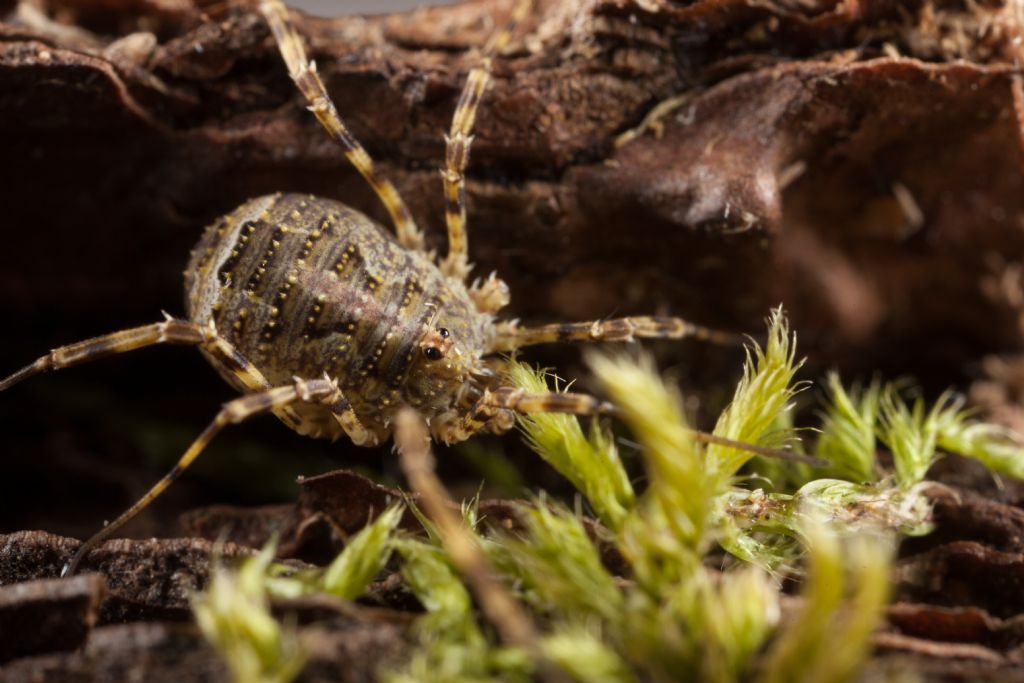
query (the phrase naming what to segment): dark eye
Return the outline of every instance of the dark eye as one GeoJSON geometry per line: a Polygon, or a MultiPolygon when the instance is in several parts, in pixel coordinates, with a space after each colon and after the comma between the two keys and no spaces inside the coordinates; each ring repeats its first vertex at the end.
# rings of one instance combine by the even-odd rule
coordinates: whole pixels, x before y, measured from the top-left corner
{"type": "Polygon", "coordinates": [[[423,349],[423,353],[425,357],[429,360],[438,360],[442,358],[442,352],[437,348],[432,346],[428,346],[423,349]]]}
{"type": "Polygon", "coordinates": [[[449,336],[449,331],[445,328],[442,327],[438,329],[438,331],[439,335],[443,338],[448,338],[449,336]]]}

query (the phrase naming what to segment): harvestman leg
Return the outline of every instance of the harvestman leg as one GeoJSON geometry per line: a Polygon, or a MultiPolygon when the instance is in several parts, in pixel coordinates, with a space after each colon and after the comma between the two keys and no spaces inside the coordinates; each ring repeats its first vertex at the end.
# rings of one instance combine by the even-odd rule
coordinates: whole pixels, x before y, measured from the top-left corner
{"type": "Polygon", "coordinates": [[[309,108],[334,140],[343,148],[344,155],[373,189],[389,213],[395,226],[399,244],[406,248],[422,250],[425,242],[404,202],[393,184],[378,173],[372,159],[344,123],[316,70],[315,63],[308,59],[302,44],[302,40],[288,17],[288,10],[281,0],[261,0],[259,7],[269,25],[293,81],[309,103],[309,108]]]}
{"type": "MultiPolygon", "coordinates": [[[[515,413],[564,413],[580,415],[613,415],[621,412],[615,405],[586,394],[567,392],[549,392],[531,393],[507,386],[494,391],[487,391],[466,414],[446,424],[438,425],[434,436],[448,443],[459,442],[482,430],[498,432],[506,431],[513,426],[515,413]]],[[[823,461],[797,453],[737,441],[698,430],[690,430],[694,440],[734,448],[768,457],[821,466],[828,464],[823,461]]]]}
{"type": "Polygon", "coordinates": [[[510,387],[504,387],[493,391],[489,390],[465,413],[453,416],[451,420],[440,420],[432,425],[434,436],[445,443],[460,442],[481,431],[487,431],[500,433],[513,428],[515,413],[555,412],[582,415],[612,414],[617,412],[616,406],[588,395],[568,392],[553,392],[529,393],[510,387]]]}
{"type": "Polygon", "coordinates": [[[242,397],[226,403],[214,419],[196,439],[171,470],[163,477],[141,498],[117,518],[83,543],[62,573],[68,575],[73,573],[89,551],[134,517],[171,485],[198,456],[224,426],[241,422],[251,417],[281,409],[298,402],[311,403],[334,404],[342,398],[336,383],[326,379],[308,381],[296,380],[294,385],[279,387],[242,397]]]}
{"type": "MultiPolygon", "coordinates": [[[[212,324],[202,325],[192,322],[170,318],[164,321],[108,334],[57,348],[0,382],[0,392],[37,374],[70,367],[109,356],[164,343],[200,347],[213,356],[215,360],[234,374],[249,391],[256,393],[271,390],[271,385],[257,368],[226,340],[219,336],[212,324]]],[[[356,445],[373,446],[380,440],[362,425],[347,401],[339,392],[337,400],[328,407],[345,432],[356,445]]],[[[302,433],[302,419],[285,405],[274,408],[274,413],[291,428],[302,433]]]]}
{"type": "Polygon", "coordinates": [[[510,352],[525,346],[556,342],[580,342],[631,341],[636,338],[675,339],[690,338],[725,345],[741,345],[750,338],[744,335],[716,330],[673,317],[639,316],[577,323],[558,323],[535,327],[519,327],[514,324],[502,325],[491,352],[510,352]]]}
{"type": "Polygon", "coordinates": [[[467,240],[466,231],[465,180],[464,175],[473,139],[471,134],[479,104],[490,81],[493,56],[501,51],[508,43],[517,25],[527,14],[532,0],[518,0],[511,17],[504,27],[492,36],[484,48],[479,63],[469,73],[454,114],[450,131],[446,138],[446,165],[442,171],[448,236],[448,254],[440,266],[443,273],[463,280],[469,273],[467,240]]]}
{"type": "Polygon", "coordinates": [[[57,348],[0,382],[0,392],[39,373],[66,368],[112,355],[136,350],[158,344],[169,344],[201,347],[213,355],[240,378],[249,389],[255,391],[266,389],[270,386],[257,369],[230,344],[220,337],[212,325],[201,325],[188,321],[170,318],[161,322],[123,330],[57,348]]]}
{"type": "Polygon", "coordinates": [[[335,383],[328,380],[298,381],[292,386],[272,388],[261,372],[228,342],[219,336],[212,325],[204,325],[176,319],[168,319],[161,322],[120,331],[57,348],[0,382],[0,392],[39,373],[70,367],[109,356],[164,343],[201,347],[238,377],[247,388],[254,393],[228,403],[180,460],[172,471],[162,479],[138,502],[95,536],[85,542],[65,571],[72,572],[87,551],[137,514],[173,482],[223,426],[263,412],[272,412],[298,432],[303,421],[288,407],[295,402],[318,403],[326,406],[355,444],[373,445],[378,438],[364,428],[335,383]]]}
{"type": "MultiPolygon", "coordinates": [[[[236,349],[219,335],[212,325],[201,325],[193,322],[175,319],[168,319],[162,322],[119,331],[57,348],[0,382],[0,392],[28,378],[41,373],[70,367],[116,354],[132,351],[159,344],[169,344],[201,347],[234,374],[248,390],[255,392],[264,391],[272,387],[258,370],[236,349]]],[[[292,411],[282,409],[277,415],[294,429],[301,421],[292,411]]]]}

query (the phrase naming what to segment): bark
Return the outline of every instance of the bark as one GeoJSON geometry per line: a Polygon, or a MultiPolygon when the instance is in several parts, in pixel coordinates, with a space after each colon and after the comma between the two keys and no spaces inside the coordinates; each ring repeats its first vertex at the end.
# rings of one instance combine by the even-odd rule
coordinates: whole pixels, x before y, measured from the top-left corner
{"type": "MultiPolygon", "coordinates": [[[[1018,347],[1017,310],[983,283],[1013,275],[1022,245],[1022,95],[1016,67],[1019,9],[1009,2],[802,2],[573,0],[541,3],[495,67],[495,79],[481,106],[469,175],[470,250],[479,275],[496,270],[512,284],[512,315],[541,320],[585,319],[629,312],[668,312],[732,329],[757,332],[768,307],[785,302],[816,364],[858,369],[941,370],[945,376],[987,351],[1018,347]]],[[[203,225],[255,194],[287,189],[333,196],[384,219],[379,205],[303,107],[258,16],[244,3],[61,2],[43,13],[26,4],[10,8],[0,30],[0,127],[6,162],[1,183],[7,248],[0,264],[6,314],[40,332],[17,342],[28,353],[67,339],[68,328],[103,331],[78,321],[145,320],[160,307],[180,313],[179,272],[203,225]],[[37,320],[41,313],[66,323],[59,334],[37,320]]],[[[444,132],[475,49],[505,17],[508,4],[494,0],[381,17],[299,18],[298,24],[343,115],[403,193],[434,247],[443,249],[443,213],[439,177],[444,132]]]]}
{"type": "MultiPolygon", "coordinates": [[[[542,0],[500,59],[479,114],[468,182],[471,257],[480,276],[495,270],[512,286],[511,316],[547,322],[632,313],[668,313],[731,330],[757,332],[769,307],[785,303],[814,369],[836,364],[848,374],[879,369],[913,373],[939,386],[965,378],[984,354],[1019,350],[1024,299],[1020,262],[1024,236],[1024,92],[1018,67],[1022,18],[1016,2],[939,0],[542,0]]],[[[0,231],[0,300],[6,364],[12,370],[50,347],[182,311],[181,270],[204,225],[255,194],[298,190],[341,199],[386,223],[382,208],[304,108],[260,19],[249,4],[161,0],[57,0],[47,7],[0,1],[0,231]]],[[[13,510],[0,532],[36,527],[86,536],[140,493],[139,477],[123,463],[173,459],[229,392],[188,353],[155,352],[37,381],[0,396],[6,458],[0,496],[13,510]]],[[[224,670],[184,620],[187,592],[205,582],[211,541],[230,527],[240,555],[277,530],[294,553],[319,561],[337,549],[319,515],[327,511],[353,530],[394,493],[348,474],[309,481],[297,505],[249,511],[223,506],[188,518],[189,540],[110,543],[96,551],[109,593],[83,649],[75,652],[102,588],[51,598],[64,634],[48,646],[29,642],[0,673],[8,680],[103,680],[128,674],[154,680],[220,680],[224,670]]],[[[404,195],[433,248],[444,251],[443,203],[438,172],[448,123],[475,51],[508,12],[508,2],[488,0],[385,17],[296,18],[343,117],[404,195]]],[[[938,531],[905,547],[897,598],[874,667],[914,666],[936,680],[1020,677],[1019,583],[1024,580],[1020,489],[936,499],[938,531]]],[[[315,658],[307,679],[365,680],[376,661],[402,650],[401,628],[373,622],[326,629],[324,653],[348,641],[351,659],[315,658]]],[[[54,577],[76,544],[68,538],[25,531],[0,538],[0,584],[54,577]]],[[[246,426],[246,450],[281,455],[259,463],[265,479],[286,480],[304,445],[280,429],[246,426]]],[[[1020,363],[988,361],[992,382],[975,388],[978,396],[1019,421],[1020,363]]],[[[216,493],[219,503],[266,501],[246,460],[227,466],[238,487],[216,493]]],[[[157,517],[195,501],[186,480],[167,493],[157,517]]],[[[0,593],[0,617],[15,618],[38,604],[0,593]]],[[[385,581],[374,598],[385,607],[410,599],[385,581]]],[[[988,475],[974,473],[962,486],[991,485],[988,475]]]]}
{"type": "MultiPolygon", "coordinates": [[[[346,536],[397,493],[346,470],[309,479],[291,510],[213,508],[192,512],[187,526],[194,539],[110,540],[95,550],[84,567],[90,572],[71,581],[55,579],[79,542],[39,531],[0,535],[0,623],[29,619],[42,626],[12,637],[0,653],[0,676],[6,681],[55,680],[100,681],[128,674],[148,680],[223,680],[222,664],[188,621],[187,594],[207,585],[215,539],[232,539],[219,550],[223,562],[255,553],[268,539],[267,518],[277,517],[281,553],[340,552],[346,536]],[[323,522],[328,514],[344,533],[320,537],[330,548],[314,549],[308,529],[323,522]]],[[[1019,509],[949,484],[973,476],[979,466],[952,456],[930,474],[943,482],[929,493],[935,503],[935,533],[904,542],[893,576],[894,594],[863,680],[873,680],[893,671],[917,671],[924,680],[1024,680],[1024,630],[1019,585],[1024,579],[1024,520],[1019,509]]],[[[420,607],[402,586],[399,574],[387,572],[356,605],[321,595],[274,602],[274,611],[305,626],[311,660],[299,681],[372,680],[381,662],[398,661],[411,647],[408,627],[420,607]]],[[[480,501],[480,516],[506,531],[514,528],[517,503],[487,499],[480,501]]],[[[629,581],[628,566],[619,558],[604,556],[607,567],[624,581],[629,581]]],[[[791,596],[783,600],[784,614],[796,614],[800,598],[791,596]]],[[[596,521],[583,520],[597,537],[608,537],[596,521]]],[[[412,517],[403,522],[409,533],[423,533],[412,517]]],[[[1020,485],[1003,490],[1013,498],[1021,493],[1020,485]]],[[[299,568],[309,566],[295,560],[286,560],[299,568]]]]}

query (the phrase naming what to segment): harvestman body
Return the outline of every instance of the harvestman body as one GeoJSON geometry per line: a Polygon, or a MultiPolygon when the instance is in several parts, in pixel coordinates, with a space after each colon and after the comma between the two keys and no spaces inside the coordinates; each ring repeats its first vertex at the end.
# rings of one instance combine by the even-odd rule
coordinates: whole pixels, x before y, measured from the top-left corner
{"type": "Polygon", "coordinates": [[[503,48],[530,4],[519,1],[508,24],[489,41],[477,66],[469,74],[447,138],[446,165],[442,172],[448,236],[448,256],[435,264],[423,249],[423,239],[395,188],[377,173],[371,158],[343,124],[280,0],[262,0],[260,5],[290,73],[317,118],[378,195],[395,224],[396,238],[365,216],[334,200],[283,193],[253,199],[208,227],[191,256],[185,279],[189,320],[171,319],[58,348],[1,382],[1,391],[34,374],[160,343],[194,345],[243,396],[226,404],[170,471],[133,506],[82,545],[64,572],[73,573],[88,551],[137,514],[173,482],[223,426],[269,411],[302,435],[335,438],[344,434],[357,445],[374,446],[390,438],[393,418],[404,405],[414,408],[428,423],[433,437],[447,443],[461,441],[479,431],[502,432],[512,427],[516,412],[566,412],[586,415],[612,411],[613,407],[588,395],[565,393],[529,394],[501,384],[501,358],[495,355],[529,345],[557,341],[623,341],[638,337],[681,338],[691,336],[722,343],[737,343],[739,338],[673,318],[638,317],[524,328],[511,322],[497,323],[494,314],[508,302],[507,286],[495,276],[469,287],[463,178],[477,106],[490,78],[492,56],[503,48]]]}

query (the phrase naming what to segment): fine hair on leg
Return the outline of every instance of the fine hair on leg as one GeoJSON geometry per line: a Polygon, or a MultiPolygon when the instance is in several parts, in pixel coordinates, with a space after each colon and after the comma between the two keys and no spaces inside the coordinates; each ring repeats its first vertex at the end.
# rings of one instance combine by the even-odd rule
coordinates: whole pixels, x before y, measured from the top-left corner
{"type": "Polygon", "coordinates": [[[372,188],[388,212],[395,227],[398,241],[404,248],[422,250],[424,245],[423,237],[405,203],[392,183],[379,173],[371,157],[344,123],[316,70],[315,63],[308,59],[300,36],[289,18],[288,9],[281,0],[260,0],[259,7],[269,26],[292,79],[307,101],[310,109],[333,140],[340,145],[346,158],[372,188]]]}
{"type": "MultiPolygon", "coordinates": [[[[585,416],[608,415],[618,415],[622,412],[613,404],[590,395],[571,392],[542,392],[534,393],[510,387],[503,387],[493,391],[488,390],[467,413],[443,428],[442,440],[452,443],[461,441],[484,429],[511,429],[511,423],[500,418],[511,413],[564,413],[585,416]]],[[[825,461],[798,453],[737,441],[699,430],[690,429],[689,433],[697,441],[734,448],[766,457],[819,466],[827,466],[825,461]]]]}
{"type": "Polygon", "coordinates": [[[531,0],[517,0],[507,23],[493,35],[483,49],[478,64],[470,71],[458,102],[446,141],[445,167],[441,172],[443,182],[448,240],[448,252],[440,267],[444,274],[464,280],[469,273],[468,254],[468,241],[466,231],[465,173],[473,140],[472,133],[479,104],[490,81],[493,57],[507,46],[513,32],[529,11],[531,0]]]}
{"type": "Polygon", "coordinates": [[[279,387],[233,400],[225,404],[214,419],[194,441],[169,472],[158,481],[135,503],[104,528],[82,543],[70,562],[63,569],[62,576],[73,574],[91,549],[107,538],[149,505],[175,481],[189,465],[193,463],[225,425],[239,423],[251,417],[273,411],[298,402],[313,403],[335,403],[339,398],[340,392],[335,382],[324,379],[307,381],[298,380],[292,385],[279,387]]]}
{"type": "Polygon", "coordinates": [[[506,325],[501,327],[494,343],[493,352],[511,352],[523,347],[548,343],[613,342],[632,341],[639,338],[658,339],[676,339],[691,338],[701,341],[728,346],[740,346],[753,338],[745,335],[717,330],[696,324],[677,317],[659,316],[636,316],[574,323],[557,323],[533,327],[521,327],[517,325],[506,325]]]}

